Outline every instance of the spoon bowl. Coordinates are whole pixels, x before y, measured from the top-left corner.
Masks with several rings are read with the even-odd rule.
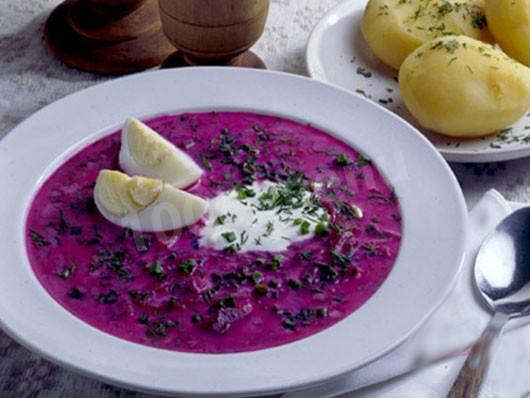
[[[530,208],[522,208],[504,219],[490,236],[483,243],[476,258],[475,271],[475,280],[480,293],[493,310],[505,313],[511,317],[530,315]]]

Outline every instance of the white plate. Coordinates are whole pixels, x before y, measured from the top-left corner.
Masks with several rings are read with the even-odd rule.
[[[90,376],[130,388],[165,394],[233,396],[263,394],[288,390],[317,383],[359,367],[383,355],[409,336],[441,302],[451,287],[463,258],[467,215],[463,197],[456,180],[445,162],[422,135],[401,119],[368,101],[349,92],[306,78],[285,74],[242,69],[216,68],[188,68],[139,74],[98,85],[65,98],[41,110],[21,124],[0,143],[0,179],[4,187],[0,196],[0,254],[0,318],[2,328],[22,344],[51,360]],[[308,338],[279,347],[249,353],[208,355],[173,352],[135,344],[109,335],[90,327],[62,308],[40,286],[31,269],[24,249],[24,222],[32,197],[43,181],[63,160],[85,144],[115,129],[129,116],[145,117],[166,112],[200,111],[201,110],[244,110],[277,115],[308,122],[341,138],[369,155],[394,187],[400,202],[403,219],[403,241],[396,264],[385,283],[365,305],[335,326]]]
[[[313,31],[307,44],[306,59],[308,72],[313,78],[325,82],[332,83],[363,95],[397,114],[419,128],[416,122],[405,106],[400,97],[396,71],[382,64],[369,49],[360,31],[360,25],[366,1],[362,0],[347,0],[337,6],[326,14]],[[453,139],[423,130],[425,135],[448,161],[461,162],[485,162],[510,160],[530,156],[530,113],[515,124],[512,128],[486,138],[464,140],[460,139]]]

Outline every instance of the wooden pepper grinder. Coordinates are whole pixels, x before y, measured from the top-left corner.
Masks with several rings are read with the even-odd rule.
[[[263,32],[269,9],[269,0],[159,0],[160,13],[163,29],[166,35],[178,50],[163,63],[162,67],[172,67],[196,65],[223,65],[265,68],[264,62],[256,55],[248,50],[259,38]]]
[[[45,28],[45,39],[52,52],[67,65],[87,71],[106,74],[119,74],[136,72],[159,64],[175,50],[162,32],[157,0],[67,0],[58,6],[47,20]]]

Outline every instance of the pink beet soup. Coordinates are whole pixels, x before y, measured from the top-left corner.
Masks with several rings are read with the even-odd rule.
[[[293,181],[304,186],[320,182],[316,195],[320,204],[329,211],[330,223],[312,238],[292,244],[283,252],[241,252],[200,247],[198,233],[204,222],[173,232],[161,234],[135,232],[110,223],[99,214],[93,200],[93,188],[100,168],[119,169],[120,134],[115,132],[82,149],[58,168],[44,183],[35,196],[27,217],[27,252],[35,274],[42,285],[59,304],[85,322],[107,333],[133,342],[170,350],[201,353],[224,353],[257,350],[288,343],[315,334],[342,320],[366,302],[382,284],[392,269],[400,246],[401,220],[397,197],[369,159],[338,139],[311,126],[276,117],[246,113],[216,112],[161,116],[147,121],[148,125],[192,156],[205,171],[203,178],[188,191],[205,198],[211,198],[222,192],[263,180],[278,182]],[[363,210],[361,218],[355,206]]]

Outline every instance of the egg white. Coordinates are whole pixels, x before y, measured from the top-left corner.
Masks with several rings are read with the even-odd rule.
[[[155,131],[135,119],[128,119],[125,123],[122,129],[121,140],[121,146],[119,154],[119,164],[123,171],[130,175],[136,175],[159,179],[178,188],[184,188],[188,187],[198,180],[204,172],[189,155],[161,136]],[[140,123],[148,134],[155,134],[167,144],[171,149],[171,156],[165,159],[161,164],[154,167],[146,167],[137,163],[130,152],[128,137],[128,132],[132,123]]]
[[[160,232],[178,229],[194,224],[201,219],[208,209],[208,202],[201,198],[176,188],[166,183],[157,199],[151,204],[140,210],[131,212],[123,216],[116,215],[108,211],[95,194],[94,198],[96,206],[105,219],[121,227],[144,232]]]

